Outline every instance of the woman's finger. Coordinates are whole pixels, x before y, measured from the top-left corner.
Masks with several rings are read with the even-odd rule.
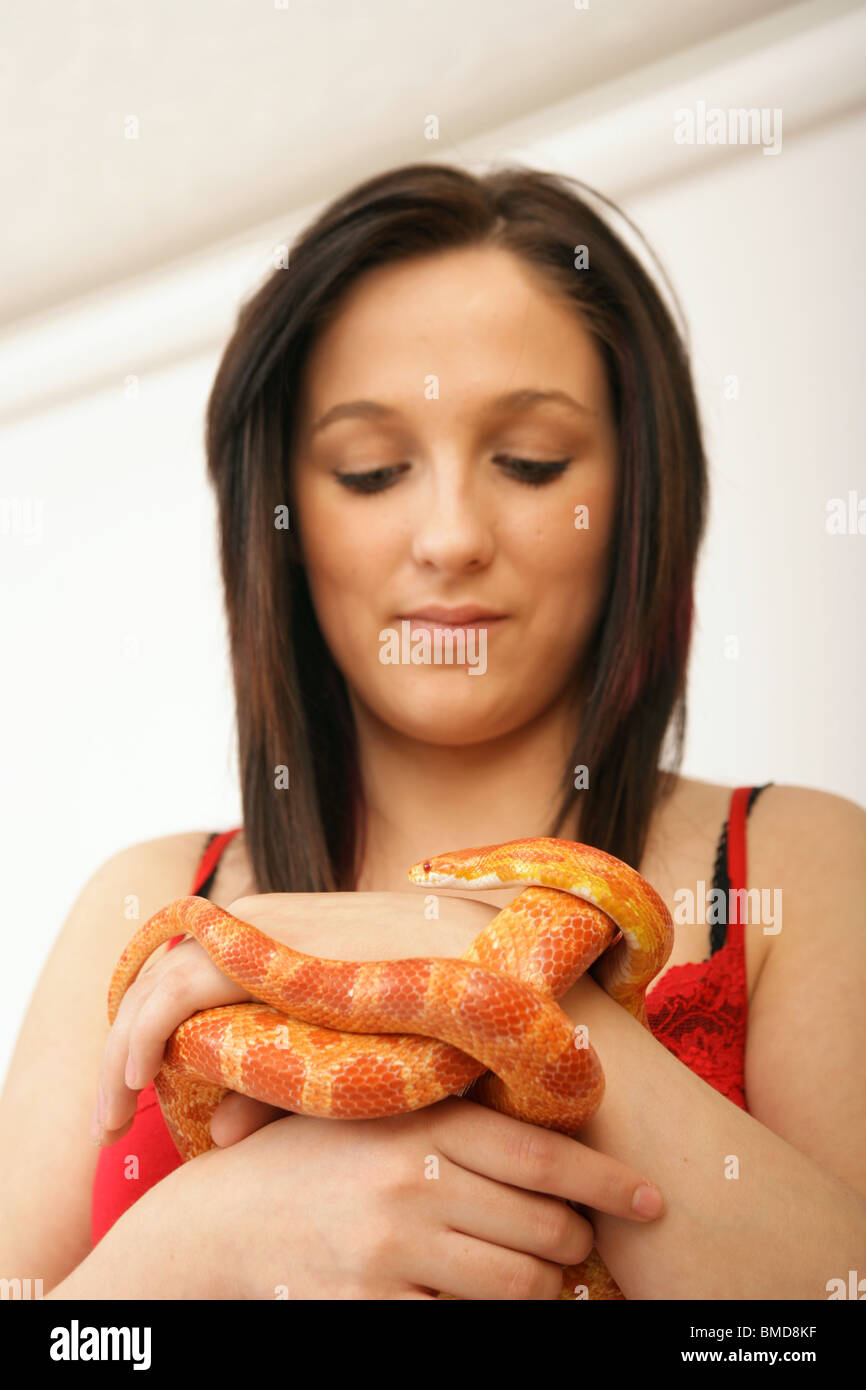
[[[411,1277],[415,1282],[465,1300],[510,1300],[525,1301],[557,1299],[562,1287],[562,1270],[560,1266],[528,1254],[478,1239],[463,1232],[449,1229],[439,1233],[419,1250],[412,1264]]]
[[[448,1121],[435,1131],[443,1153],[454,1162],[490,1178],[535,1192],[547,1193],[620,1217],[635,1220],[652,1220],[664,1211],[664,1200],[658,1188],[637,1170],[570,1137],[510,1117],[463,1098],[439,1102]]]
[[[161,1063],[166,1041],[180,1024],[200,1010],[250,999],[250,994],[221,973],[196,941],[182,943],[133,983],[122,1000],[105,1046],[99,1084],[102,1097],[102,1123],[106,1133],[118,1131],[135,1113],[138,1091],[154,1077]],[[132,1085],[127,1078],[127,1068],[132,1051]]]
[[[578,1264],[587,1258],[594,1243],[594,1232],[590,1222],[576,1212],[562,1199],[497,1182],[446,1161],[440,1165],[437,1181],[442,1201],[442,1216],[450,1228],[484,1241],[531,1255],[560,1266]]]
[[[124,1074],[128,1052],[129,1033],[138,1011],[160,978],[160,972],[156,967],[134,981],[122,999],[105,1043],[98,1084],[97,1114],[101,1125],[106,1132],[118,1130],[128,1117]]]
[[[217,1147],[226,1148],[242,1140],[276,1119],[285,1118],[289,1112],[236,1092],[229,1092],[216,1108],[210,1122],[210,1134]]]
[[[249,992],[226,977],[203,951],[200,955],[190,956],[187,962],[178,961],[175,971],[165,971],[156,985],[143,1000],[130,1026],[128,1037],[128,1059],[124,1066],[124,1089],[139,1090],[154,1078],[162,1063],[166,1043],[178,1026],[200,1010],[246,1001],[251,998]]]
[[[114,1131],[108,1131],[103,1128],[98,1135],[94,1134],[94,1142],[99,1144],[99,1146],[109,1146],[128,1133],[134,1122],[134,1116],[133,1116]]]

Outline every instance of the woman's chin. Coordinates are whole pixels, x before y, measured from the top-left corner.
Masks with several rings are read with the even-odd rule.
[[[494,710],[490,701],[474,700],[470,702],[457,699],[451,701],[441,695],[437,697],[409,700],[398,708],[379,708],[379,716],[383,722],[399,733],[418,742],[446,746],[464,746],[481,743],[503,736],[521,726],[526,721],[515,711]]]
[[[499,730],[492,730],[488,724],[470,725],[464,720],[448,723],[438,720],[422,725],[415,721],[399,729],[400,733],[419,742],[444,748],[465,747],[481,744],[499,736]]]

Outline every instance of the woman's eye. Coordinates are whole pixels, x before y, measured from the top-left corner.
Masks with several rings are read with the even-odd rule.
[[[392,485],[398,475],[403,472],[410,466],[406,462],[396,465],[380,467],[366,472],[348,473],[337,472],[335,475],[340,484],[351,490],[361,493],[369,493],[381,491]]]
[[[503,470],[519,481],[531,486],[541,486],[562,474],[571,462],[571,457],[558,460],[534,460],[507,455],[496,455],[494,460]],[[344,473],[336,472],[335,476],[341,485],[358,493],[372,493],[382,491],[394,484],[398,476],[410,467],[410,463],[400,463],[363,472]]]
[[[570,457],[559,460],[533,460],[505,455],[497,455],[494,461],[512,476],[524,483],[534,486],[544,485],[563,473],[571,461]]]

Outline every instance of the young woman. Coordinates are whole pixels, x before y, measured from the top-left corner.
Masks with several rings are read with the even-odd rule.
[[[585,1258],[593,1242],[628,1299],[819,1298],[861,1262],[866,1242],[866,932],[866,813],[850,800],[803,787],[730,788],[679,776],[694,572],[706,509],[705,461],[687,354],[669,311],[646,271],[572,181],[515,167],[482,176],[432,163],[395,170],[358,186],[326,210],[242,311],[214,384],[207,419],[208,462],[220,509],[222,562],[237,701],[244,823],[233,836],[174,835],[115,854],[85,886],[43,973],[22,1031],[2,1102],[2,1275],[41,1277],[52,1297],[355,1298],[553,1298],[563,1266]],[[192,939],[158,956],[127,994],[112,1030],[105,1024],[106,983],[131,930],[121,904],[135,892],[142,922],[170,900],[196,890],[308,954],[353,960],[460,954],[513,893],[443,894],[439,919],[430,922],[405,876],[410,863],[446,850],[551,834],[601,847],[637,868],[669,905],[677,927],[672,957],[649,991],[649,1032],[585,975],[560,1002],[571,1018],[586,1024],[607,1076],[604,1101],[576,1141],[455,1098],[394,1119],[350,1122],[284,1115],[247,1097],[227,1095],[212,1124],[217,1147],[185,1166],[173,1150],[150,1085],[172,1030],[197,1010],[250,997],[220,973]],[[390,633],[464,634],[476,665],[383,660]],[[724,907],[708,914],[703,891],[714,883]],[[98,1082],[97,1150],[87,1135]],[[427,1155],[439,1156],[440,1181],[426,1180]]]

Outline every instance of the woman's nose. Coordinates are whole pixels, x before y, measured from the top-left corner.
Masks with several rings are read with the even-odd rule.
[[[414,522],[412,540],[412,557],[418,565],[433,565],[439,569],[454,573],[482,568],[489,564],[494,552],[494,537],[491,517],[480,499],[473,495],[472,488],[440,487],[425,499]]]

